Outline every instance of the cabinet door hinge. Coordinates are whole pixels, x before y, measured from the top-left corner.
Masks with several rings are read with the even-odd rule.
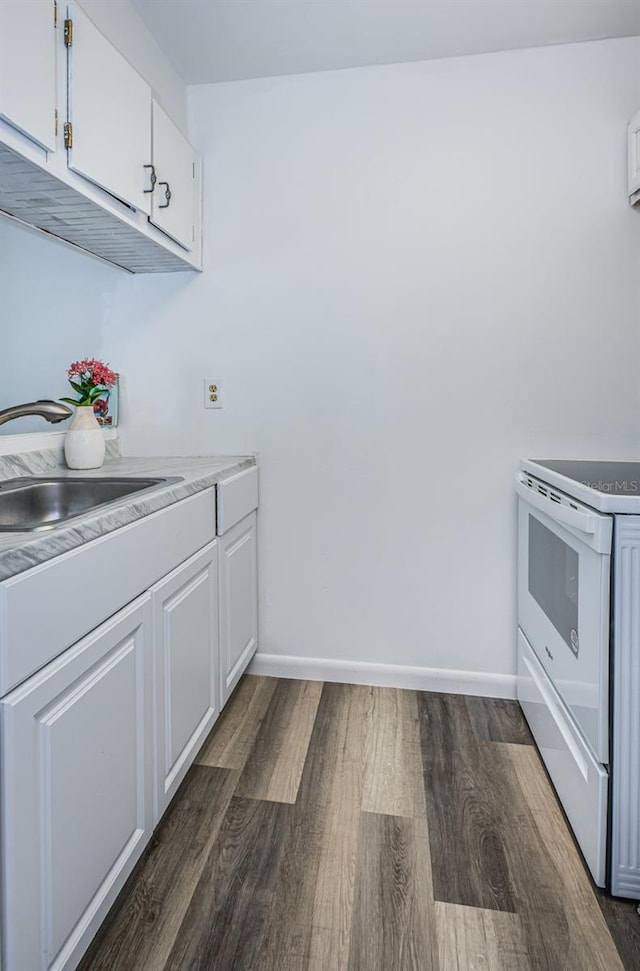
[[[58,110],[54,108],[54,116],[55,122],[54,120],[55,135],[57,138],[59,131],[59,117]]]
[[[64,124],[64,144],[66,149],[72,148],[73,144],[73,132],[72,125],[69,121]]]
[[[65,46],[68,47],[72,46],[73,40],[73,21],[70,19],[65,19],[64,24],[64,38]]]
[[[58,22],[58,7],[57,0],[53,0],[54,10],[54,28],[57,28]]]

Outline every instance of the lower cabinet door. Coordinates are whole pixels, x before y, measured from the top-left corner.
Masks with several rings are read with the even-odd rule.
[[[214,541],[175,570],[152,588],[154,623],[154,645],[156,716],[156,743],[155,820],[159,819],[183,778],[219,713],[218,658],[217,545]]]
[[[148,593],[136,600],[6,696],[0,704],[2,739],[2,786],[3,968],[15,971],[40,971],[75,967],[151,835],[153,770],[150,651],[151,613]]]
[[[255,511],[247,516],[219,538],[220,594],[220,643],[222,706],[226,702],[257,648],[257,518]]]

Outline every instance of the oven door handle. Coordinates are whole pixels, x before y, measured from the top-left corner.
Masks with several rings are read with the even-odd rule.
[[[568,526],[573,529],[591,536],[597,532],[600,518],[595,515],[568,508],[545,497],[540,495],[533,490],[523,485],[517,474],[515,480],[516,492],[523,500],[546,514],[555,521]]]

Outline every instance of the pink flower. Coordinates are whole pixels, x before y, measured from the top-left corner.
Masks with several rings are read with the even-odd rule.
[[[71,364],[67,372],[68,378],[75,392],[79,395],[79,399],[61,398],[66,402],[78,406],[92,405],[105,393],[106,389],[116,384],[119,375],[110,369],[105,363],[96,359],[87,358]]]
[[[87,358],[73,363],[70,366],[67,373],[69,381],[74,378],[79,379],[82,383],[86,383],[94,386],[102,386],[107,387],[112,386],[117,382],[118,375],[100,360]]]

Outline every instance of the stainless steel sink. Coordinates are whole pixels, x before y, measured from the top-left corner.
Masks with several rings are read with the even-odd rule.
[[[82,477],[20,477],[7,480],[0,480],[0,531],[31,531],[52,529],[96,508],[115,502],[135,493],[139,495],[179,481],[182,477],[156,478],[107,477],[96,478]]]

